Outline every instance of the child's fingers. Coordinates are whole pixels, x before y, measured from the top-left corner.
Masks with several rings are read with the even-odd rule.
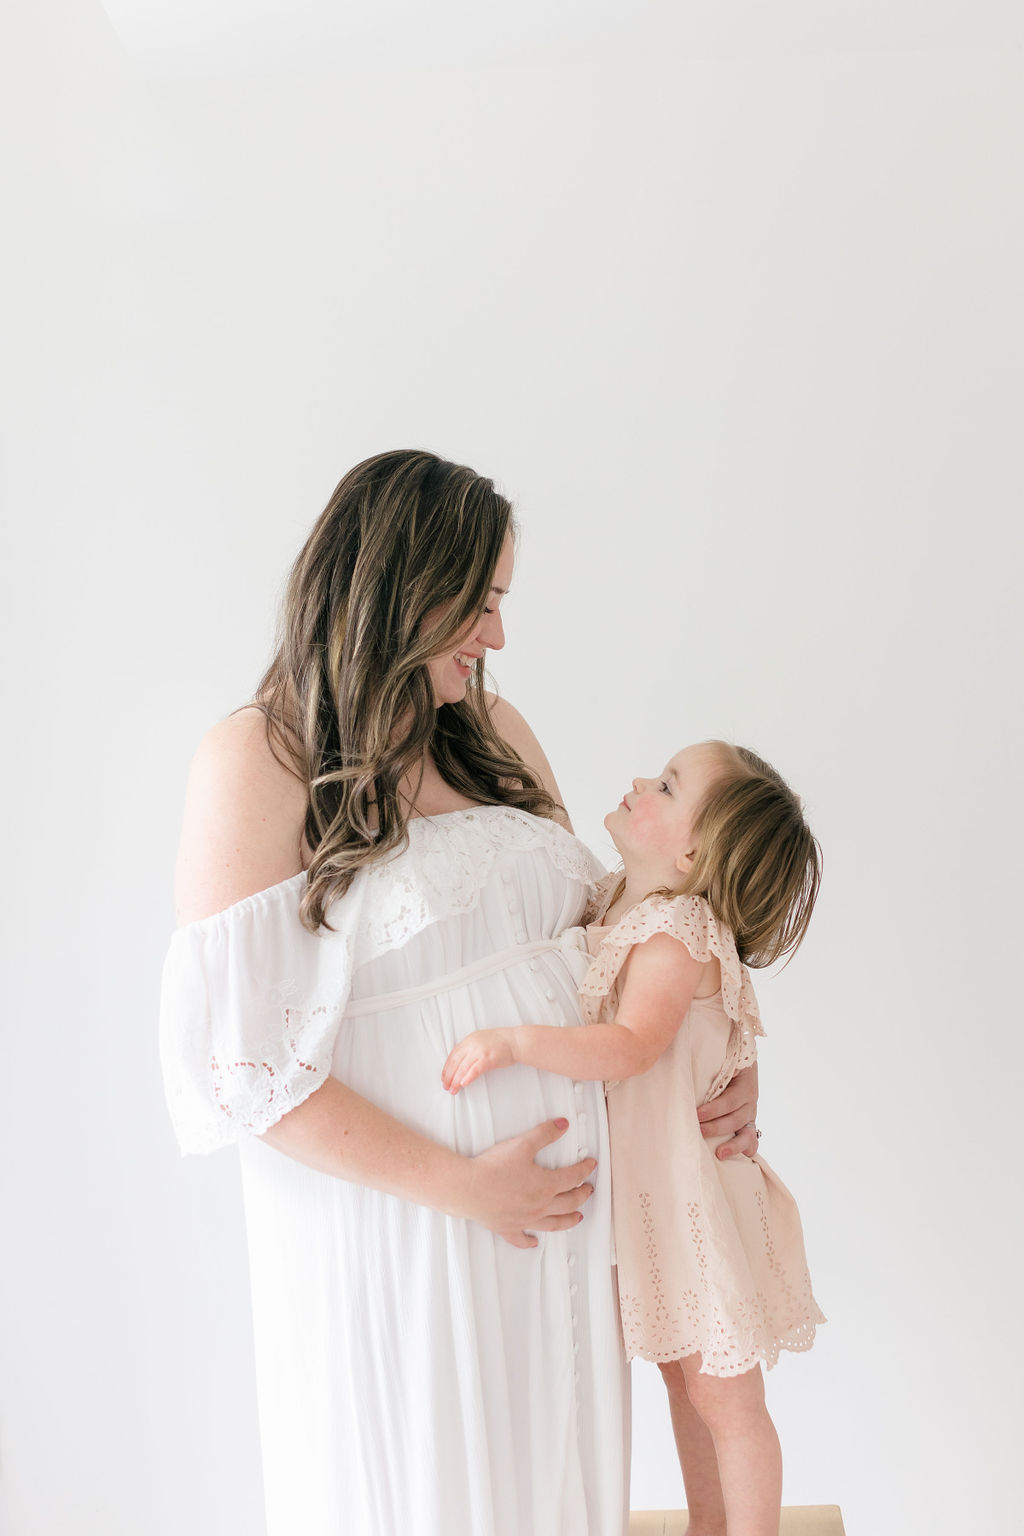
[[[461,1046],[456,1046],[449,1054],[442,1072],[442,1081],[445,1088],[452,1089],[453,1083],[459,1074],[460,1065],[464,1055]]]

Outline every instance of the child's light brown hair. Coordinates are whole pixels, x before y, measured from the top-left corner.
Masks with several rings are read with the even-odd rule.
[[[762,968],[796,951],[806,932],[821,883],[821,849],[804,820],[801,802],[773,767],[748,749],[716,741],[707,744],[720,750],[721,770],[697,811],[694,827],[697,843],[692,865],[686,875],[682,893],[703,896],[717,917],[733,931],[740,959],[751,968]]]

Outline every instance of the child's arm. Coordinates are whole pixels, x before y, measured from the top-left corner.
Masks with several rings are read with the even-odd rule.
[[[706,964],[694,959],[681,941],[666,933],[658,933],[633,948],[623,968],[619,1006],[615,1023],[573,1028],[531,1025],[478,1031],[466,1037],[451,1051],[441,1075],[445,1088],[455,1093],[486,1071],[518,1062],[578,1079],[616,1081],[646,1072],[670,1044],[689,1009]]]

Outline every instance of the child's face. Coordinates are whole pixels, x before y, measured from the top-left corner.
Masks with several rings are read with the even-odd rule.
[[[702,744],[685,748],[671,759],[661,776],[652,779],[634,778],[632,789],[604,821],[628,871],[658,877],[670,889],[690,867],[695,850],[694,823],[698,809],[722,770],[720,748]]]

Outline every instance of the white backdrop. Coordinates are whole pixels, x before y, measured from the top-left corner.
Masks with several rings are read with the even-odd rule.
[[[427,446],[493,475],[518,503],[524,534],[496,679],[545,743],[580,833],[608,858],[602,815],[628,784],[686,742],[724,734],[773,759],[804,796],[825,852],[825,887],[808,940],[790,969],[759,986],[769,1037],[761,1057],[764,1151],[801,1200],[817,1294],[831,1321],[810,1356],[785,1358],[768,1380],[786,1459],[786,1503],[840,1502],[850,1536],[1008,1532],[1020,1523],[1016,1421],[1022,1360],[1016,1260],[1021,1050],[1015,968],[1020,847],[1019,605],[1024,59],[994,22],[980,45],[861,47],[632,46],[625,6],[612,44],[481,57],[435,47],[423,68],[399,48],[396,63],[189,71],[187,37],[172,72],[125,48],[93,0],[20,1],[7,17],[0,86],[11,158],[3,285],[10,342],[4,374],[8,747],[4,1164],[0,1517],[7,1536],[171,1536],[262,1531],[244,1236],[234,1155],[180,1161],[163,1107],[154,1036],[159,969],[172,918],[171,871],[187,761],[204,730],[248,696],[268,656],[274,608],[290,558],[344,469],[387,446]],[[634,1508],[683,1503],[657,1371],[635,1367]]]

